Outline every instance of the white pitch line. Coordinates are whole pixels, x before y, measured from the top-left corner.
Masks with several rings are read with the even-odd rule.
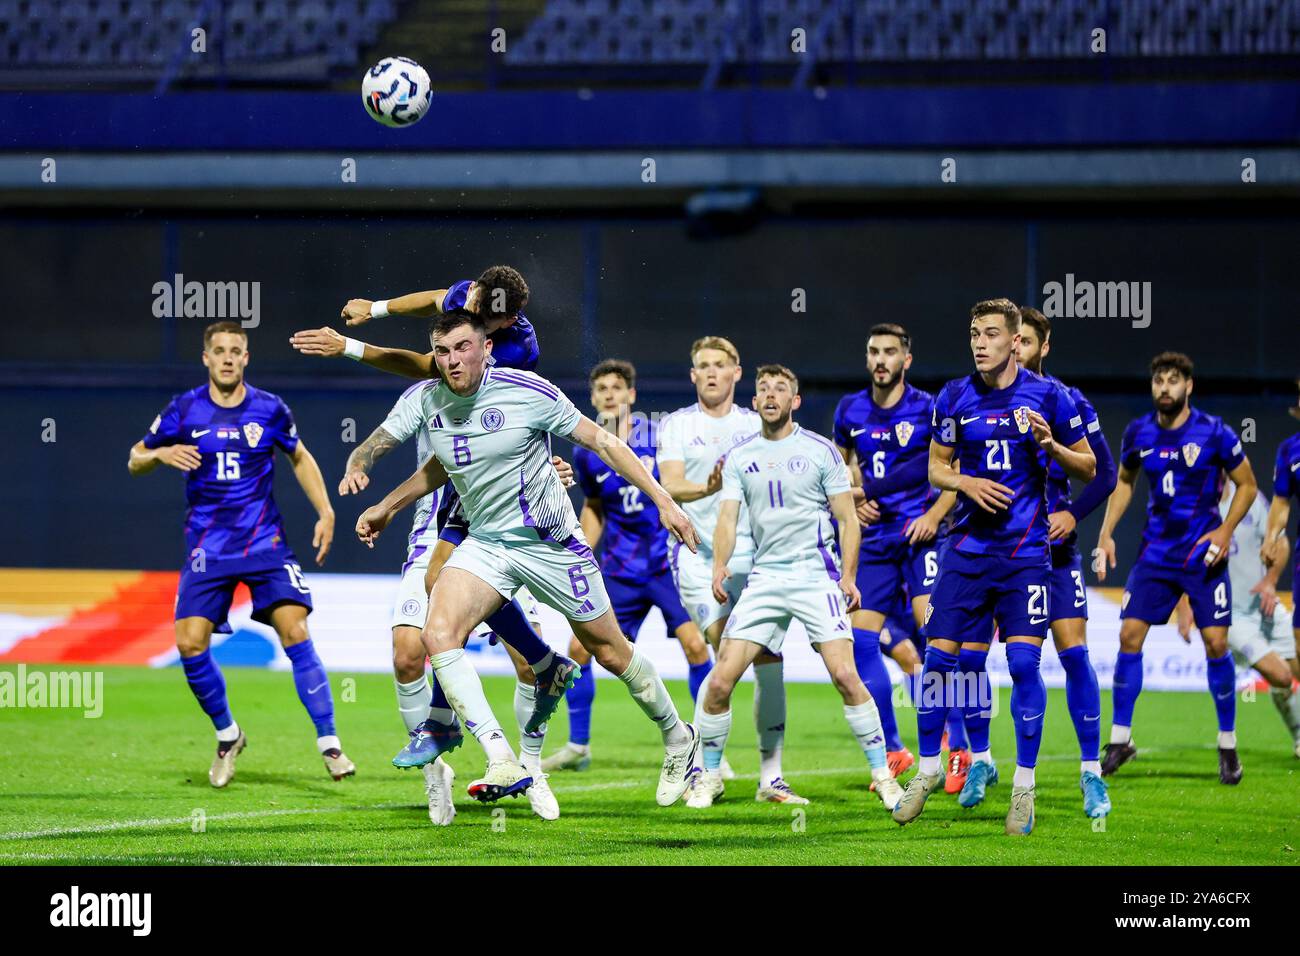
[[[13,831],[0,834],[0,841],[17,841],[75,835],[86,835],[136,829],[157,829],[191,824],[193,818],[189,815],[181,817],[117,821],[29,831]],[[412,808],[413,804],[406,802],[309,808],[284,808],[271,810],[243,811],[206,815],[205,822],[249,820],[284,816],[329,814]],[[559,795],[651,786],[649,782],[640,780],[626,780],[576,786],[558,786],[554,788]],[[836,776],[850,774],[861,774],[866,778],[871,773],[864,763],[860,766],[790,771],[792,777]],[[1041,755],[1042,760],[1077,759],[1077,754]],[[738,780],[757,780],[759,775],[754,773],[736,775]]]

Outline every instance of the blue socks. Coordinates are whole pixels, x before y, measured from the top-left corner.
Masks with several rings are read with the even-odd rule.
[[[581,673],[565,696],[568,709],[570,727],[569,734],[569,741],[574,744],[589,745],[590,737],[591,712],[596,690],[596,679],[594,675],[594,660],[587,666],[581,668]]]
[[[333,700],[328,676],[310,638],[284,649],[292,664],[294,680],[299,696],[315,726],[318,737],[335,736]]]
[[[969,747],[975,754],[990,751],[989,743],[992,705],[991,688],[986,676],[986,663],[988,652],[962,648],[958,656],[959,668],[963,678],[963,685],[967,688],[966,697],[961,703],[962,721],[968,740]],[[950,746],[952,738],[950,729]]]
[[[903,750],[892,702],[892,685],[883,660],[878,631],[853,628],[853,652],[856,670],[876,704],[888,752]]]
[[[946,720],[946,726],[948,733],[948,743],[950,751],[969,749],[969,743],[964,721],[963,712],[961,706],[953,705],[948,712]]]
[[[1132,726],[1136,701],[1142,689],[1143,677],[1143,661],[1141,652],[1133,654],[1120,651],[1117,657],[1113,678],[1113,724],[1128,728]]]
[[[917,719],[920,755],[924,757],[939,757],[943,731],[951,700],[951,684],[950,677],[957,667],[958,657],[930,646],[926,650],[920,695],[917,701]]]
[[[219,667],[212,657],[209,649],[198,655],[181,659],[181,663],[192,691],[201,708],[211,719],[216,730],[220,732],[234,723],[227,701],[225,680]]]
[[[1227,733],[1235,730],[1235,686],[1236,676],[1235,667],[1230,652],[1225,652],[1220,658],[1207,658],[1207,682],[1213,697],[1218,719],[1219,732]]]
[[[1066,695],[1068,709],[1076,731],[1082,761],[1089,762],[1099,760],[1100,736],[1100,690],[1086,644],[1062,650],[1058,655],[1066,674]]]
[[[699,690],[713,667],[713,663],[711,659],[699,664],[688,664],[688,683],[690,695],[693,701],[697,700]]]
[[[1006,644],[1008,667],[1013,681],[1010,702],[1016,732],[1017,766],[1030,769],[1035,767],[1041,744],[1041,733],[1047,697],[1040,670],[1041,648],[1024,642]]]
[[[541,661],[551,650],[532,628],[517,601],[513,600],[504,605],[496,612],[487,618],[485,622],[498,637],[515,650],[531,665]]]

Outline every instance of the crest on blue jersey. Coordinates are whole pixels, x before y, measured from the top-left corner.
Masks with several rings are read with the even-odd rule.
[[[790,459],[787,466],[790,472],[797,475],[805,473],[810,468],[810,463],[808,459],[798,454]]]
[[[1194,466],[1201,450],[1198,444],[1189,442],[1182,446],[1182,452],[1184,461],[1189,468]]]
[[[244,434],[250,447],[256,447],[262,437],[263,431],[262,426],[256,422],[250,422],[243,425]]]
[[[895,426],[895,430],[898,440],[900,446],[906,446],[914,431],[914,426],[909,421],[898,421]]]
[[[493,432],[498,430],[504,425],[504,414],[498,409],[494,407],[486,409],[482,414],[481,419],[482,426],[486,431]]]
[[[1030,429],[1029,407],[1021,406],[1014,410],[1014,416],[1017,428],[1021,434],[1027,433]]]

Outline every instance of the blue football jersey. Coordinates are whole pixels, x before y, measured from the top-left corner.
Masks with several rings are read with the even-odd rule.
[[[1235,432],[1216,417],[1192,408],[1186,421],[1179,429],[1167,430],[1159,425],[1154,411],[1131,422],[1123,435],[1120,460],[1125,470],[1143,470],[1148,480],[1147,520],[1138,560],[1145,563],[1183,568],[1202,558],[1209,542],[1196,547],[1197,539],[1222,524],[1218,507],[1226,472],[1236,468],[1244,459],[1241,442]]]
[[[928,457],[935,396],[907,384],[899,401],[893,407],[883,408],[875,405],[870,388],[845,396],[836,408],[833,433],[836,445],[854,450],[865,480],[882,478],[916,457]],[[878,500],[881,520],[863,529],[863,539],[903,536],[911,523],[924,514],[938,494],[924,478],[919,484],[886,495]]]
[[[945,384],[935,400],[932,441],[954,449],[962,474],[997,481],[1013,491],[1011,506],[990,514],[964,495],[959,495],[948,546],[969,555],[986,555],[1006,559],[1045,562],[1049,553],[1046,491],[1047,463],[1031,430],[1027,412],[1036,411],[1046,420],[1058,442],[1069,447],[1086,437],[1082,419],[1071,397],[1055,383],[1020,367],[1013,383],[1003,389],[991,389],[977,373]]]
[[[1285,498],[1295,498],[1300,502],[1300,432],[1284,440],[1279,447],[1275,464],[1273,480],[1273,494]],[[1300,555],[1297,555],[1297,564],[1300,564]]]
[[[1047,466],[1047,513],[1050,514],[1068,509],[1071,503],[1070,478],[1062,465],[1054,459],[1050,459],[1043,453]],[[1070,396],[1079,412],[1085,432],[1090,437],[1100,430],[1099,418],[1095,409],[1079,389],[1066,385],[1054,376],[1046,375],[1045,379],[1061,388]]]
[[[516,322],[489,335],[493,343],[491,359],[493,364],[501,367],[534,371],[539,363],[540,351],[535,330],[521,310]],[[443,313],[448,313],[464,307],[472,280],[461,280],[449,286],[442,304]]]
[[[602,574],[612,578],[642,582],[667,568],[667,533],[660,522],[658,508],[644,498],[639,489],[620,476],[593,452],[583,448],[576,448],[573,462],[576,479],[586,498],[600,501],[606,521],[600,542]],[[642,415],[633,415],[630,446],[657,480],[656,438],[650,428],[644,427]]]
[[[291,452],[299,445],[296,428],[290,409],[277,395],[246,385],[246,399],[236,407],[224,408],[213,403],[206,384],[175,397],[155,419],[142,441],[148,449],[177,444],[196,445],[202,460],[199,468],[186,474],[187,517],[184,530],[189,551],[201,549],[208,560],[242,557],[268,549],[286,547],[281,515],[272,496],[276,448]]]

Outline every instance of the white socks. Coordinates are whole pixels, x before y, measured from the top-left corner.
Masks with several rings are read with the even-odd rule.
[[[437,679],[452,706],[462,719],[466,727],[481,744],[490,762],[501,760],[513,761],[515,756],[485,697],[480,678],[465,656],[463,649],[458,648],[434,655],[431,660]]]
[[[432,697],[432,690],[426,676],[422,674],[419,678],[409,683],[402,683],[395,678],[394,683],[396,688],[399,713],[408,732],[414,731],[429,715],[429,710]]]
[[[515,716],[520,733],[520,759],[525,766],[531,769],[540,762],[547,727],[544,723],[536,733],[527,733],[524,729],[533,712],[536,692],[534,685],[517,680],[513,700]]]
[[[1115,744],[1125,744],[1131,742],[1131,727],[1114,724],[1111,729],[1110,743]]]
[[[229,726],[215,732],[218,742],[225,743],[230,743],[237,740],[240,733],[240,729],[237,722],[232,722]]]
[[[873,770],[886,768],[886,756],[884,736],[882,731],[878,708],[873,700],[869,699],[865,702],[857,705],[844,705],[844,713],[850,728],[864,752]]]
[[[1219,731],[1217,746],[1221,749],[1235,749],[1237,745],[1237,741],[1235,731]]]
[[[1035,772],[1034,768],[1027,768],[1017,765],[1013,778],[1013,787],[1033,788],[1035,785]]]
[[[1100,761],[1083,761],[1081,764],[1081,774],[1089,772],[1093,773],[1098,776],[1101,776],[1101,766]]]
[[[701,737],[702,758],[704,770],[719,771],[722,756],[732,723],[732,714],[730,709],[720,715],[710,715],[701,709],[699,715],[697,729]]]
[[[918,772],[925,775],[930,776],[938,775],[941,771],[941,761],[939,755],[929,756],[929,757],[922,755],[919,760]]]
[[[341,750],[341,744],[337,735],[322,736],[317,738],[317,743],[318,749],[322,754],[331,749]]]
[[[754,718],[760,753],[760,787],[767,786],[774,780],[782,776],[782,755],[786,716],[786,700],[783,677],[783,661],[753,665],[755,683],[754,696]]]
[[[679,718],[675,705],[652,663],[636,648],[627,668],[617,677],[626,684],[633,699],[643,711],[660,728],[666,747],[681,746],[690,740],[689,732]]]
[[[984,751],[972,752],[972,763],[977,762],[984,762],[992,766],[993,762],[990,751],[986,750]]]

